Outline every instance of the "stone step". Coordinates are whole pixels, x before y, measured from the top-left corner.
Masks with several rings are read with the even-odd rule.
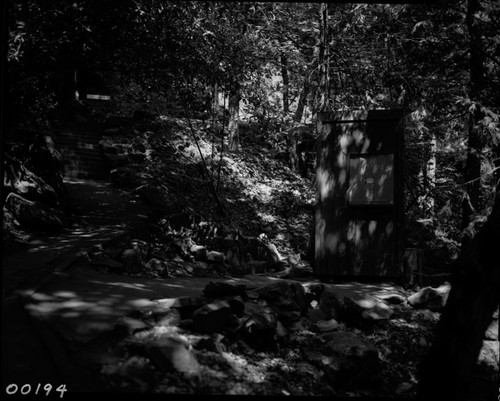
[[[92,168],[99,169],[107,169],[109,166],[107,162],[93,159],[87,159],[75,157],[75,158],[65,160],[65,165],[72,166],[79,166]]]
[[[67,156],[76,155],[85,155],[94,156],[102,158],[104,157],[104,153],[101,148],[71,147],[67,146],[63,146],[59,148],[59,149],[63,155],[69,155]]]
[[[109,173],[100,171],[87,170],[73,169],[65,169],[64,174],[65,177],[79,177],[77,178],[90,177],[99,178],[104,180],[108,180],[109,178]]]
[[[91,144],[97,146],[101,140],[101,137],[92,138],[81,136],[83,137],[77,136],[60,136],[56,138],[55,137],[55,142],[56,146],[57,146],[76,144],[82,143],[87,144]]]
[[[76,170],[66,170],[64,176],[64,178],[69,179],[67,178],[88,179],[109,180],[109,174],[104,173],[100,172],[99,173]]]

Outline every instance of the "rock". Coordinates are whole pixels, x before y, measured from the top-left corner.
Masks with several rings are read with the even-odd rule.
[[[212,298],[229,296],[236,295],[242,295],[245,293],[246,285],[237,285],[221,282],[210,281],[205,287],[203,291],[204,295]]]
[[[115,327],[126,330],[127,335],[132,335],[140,331],[149,329],[149,325],[146,324],[142,321],[128,316],[124,316],[119,318],[115,326]]]
[[[450,283],[446,283],[437,288],[427,287],[422,289],[416,293],[410,296],[407,300],[410,305],[415,308],[424,308],[432,310],[439,310],[443,309],[446,303],[451,287]]]
[[[393,293],[395,294],[387,294],[377,295],[375,296],[385,302],[395,305],[400,304],[406,301],[406,297],[402,296],[404,295]]]
[[[172,327],[178,326],[181,320],[180,312],[175,309],[173,309],[168,311],[168,313],[160,315],[156,315],[156,324],[160,326],[168,326],[166,327],[174,326]]]
[[[487,330],[486,330],[484,338],[488,340],[498,340],[498,329],[499,323],[498,319],[494,319],[490,324]]]
[[[132,248],[124,250],[121,256],[121,259],[125,267],[126,273],[137,273],[143,270],[141,255],[137,249]]]
[[[324,313],[327,320],[332,319],[338,318],[341,306],[341,303],[334,291],[332,287],[326,285],[321,293],[319,301],[319,309]]]
[[[38,171],[49,170],[62,172],[64,169],[64,159],[62,154],[57,148],[53,138],[55,134],[49,131],[45,131],[38,134],[34,143],[30,147],[28,156],[30,165]]]
[[[314,300],[319,301],[322,293],[327,286],[325,284],[319,283],[308,283],[305,287],[306,294],[307,296],[310,301]]]
[[[204,246],[198,245],[193,245],[189,250],[190,253],[194,256],[195,260],[202,261],[207,260],[207,250]]]
[[[15,219],[22,225],[27,227],[40,229],[55,230],[60,229],[68,225],[69,221],[66,215],[60,210],[52,208],[40,202],[34,201],[30,201],[15,193],[10,193],[5,200],[5,205],[12,214]]]
[[[325,320],[327,317],[327,315],[323,311],[318,308],[309,308],[307,314],[308,318],[313,322],[316,323],[319,321]]]
[[[315,381],[319,381],[324,376],[323,372],[312,365],[306,362],[301,362],[296,366],[297,371],[301,372],[301,375],[305,375],[308,380]]]
[[[242,298],[241,296],[238,296],[227,299],[227,301],[229,304],[234,315],[238,317],[243,317],[244,315],[245,307],[245,303]]]
[[[38,176],[25,167],[22,163],[10,157],[6,156],[6,161],[4,165],[4,189],[15,193],[21,196],[25,199],[32,201],[40,202],[48,206],[55,208],[59,206],[58,194],[56,193],[55,189]]]
[[[189,250],[194,244],[191,238],[183,238],[175,241],[174,243],[175,249],[176,247],[177,254],[185,260],[188,260],[190,256]]]
[[[289,327],[292,324],[300,320],[301,313],[297,310],[287,310],[279,309],[277,313],[279,319]]]
[[[195,349],[208,351],[222,354],[225,350],[225,346],[221,342],[224,336],[218,333],[216,333],[208,337],[205,337],[199,340],[195,345]]]
[[[165,270],[163,269],[168,269],[168,264],[166,261],[159,259],[155,258],[151,258],[145,265],[146,268],[153,271],[159,272],[163,272]]]
[[[169,372],[173,368],[179,372],[184,374],[187,376],[193,376],[200,373],[201,367],[194,356],[184,343],[174,338],[165,336],[157,339],[151,344],[147,348],[148,355],[152,362],[163,372]]]
[[[352,323],[359,323],[360,319],[370,322],[390,319],[393,313],[393,310],[383,302],[374,297],[367,295],[360,296],[353,294],[353,296],[345,296],[342,311],[342,320]]]
[[[241,328],[244,341],[253,348],[260,350],[267,349],[273,349],[276,345],[276,333],[277,323],[276,314],[269,308],[248,302],[245,305],[245,315],[250,317],[243,323],[242,330]]]
[[[290,285],[294,293],[294,299],[298,306],[301,313],[304,314],[306,313],[308,308],[309,304],[304,286],[300,283],[298,282],[291,282]]]
[[[276,335],[280,338],[286,337],[288,333],[286,329],[280,321],[278,321],[276,327]]]
[[[293,290],[289,284],[285,281],[280,280],[275,283],[271,284],[255,289],[261,299],[263,299],[271,303],[278,304],[289,304],[293,298],[295,294]]]
[[[326,341],[325,350],[343,358],[353,358],[358,360],[361,362],[369,364],[378,362],[378,350],[372,344],[360,337],[350,332],[340,331],[323,334],[321,337]]]
[[[198,296],[194,297],[195,296],[191,297],[186,297],[178,298],[174,299],[172,306],[172,307],[179,308],[191,308],[200,307],[207,304],[208,301],[206,297],[202,296]]]
[[[142,393],[150,391],[151,378],[153,373],[153,370],[149,359],[141,356],[135,355],[122,362],[118,359],[115,363],[108,363],[104,365],[101,372],[105,375],[121,376],[122,380],[129,380],[140,387],[137,391]]]
[[[305,351],[304,356],[306,360],[316,364],[322,365],[326,365],[331,358],[322,354],[322,353],[315,351]]]
[[[216,251],[211,251],[207,253],[207,260],[210,262],[215,262],[220,263],[224,262],[225,258],[224,254],[221,253]]]
[[[499,349],[500,343],[497,341],[483,341],[483,345],[480,352],[479,359],[480,362],[483,362],[490,366],[497,372],[499,371]]]
[[[327,342],[322,353],[332,359],[327,359],[328,373],[329,379],[343,387],[352,387],[350,386],[362,387],[377,381],[377,374],[379,371],[379,359],[378,350],[369,342],[349,332],[331,332],[320,336]]]
[[[411,391],[415,386],[411,383],[407,382],[404,382],[400,384],[396,390],[396,395],[402,395],[407,393]]]
[[[191,325],[192,330],[205,334],[217,332],[221,332],[229,322],[232,312],[230,305],[227,301],[218,301],[203,306],[195,311],[192,316],[193,321]]]
[[[316,321],[316,326],[319,331],[323,333],[337,330],[339,326],[339,324],[335,319],[331,319],[329,320],[321,320],[317,322]]]

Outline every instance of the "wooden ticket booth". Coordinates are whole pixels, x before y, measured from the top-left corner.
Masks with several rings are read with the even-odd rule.
[[[315,215],[315,254],[314,273],[323,276],[348,276],[390,278],[402,278],[404,274],[402,260],[404,251],[403,244],[404,199],[403,194],[403,145],[404,131],[402,110],[372,110],[366,111],[318,113],[317,172],[317,203]]]

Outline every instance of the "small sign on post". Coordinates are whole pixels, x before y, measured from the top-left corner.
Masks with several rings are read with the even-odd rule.
[[[90,100],[106,100],[106,101],[111,99],[111,97],[107,95],[93,94],[87,94],[86,98]]]

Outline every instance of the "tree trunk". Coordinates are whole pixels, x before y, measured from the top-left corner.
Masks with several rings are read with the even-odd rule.
[[[480,105],[482,88],[484,88],[484,55],[479,47],[481,39],[481,33],[478,24],[475,20],[474,15],[481,10],[480,0],[469,0],[466,20],[469,32],[470,62],[470,84],[469,97],[474,104],[469,113],[468,144],[468,154],[464,173],[464,177],[466,184],[466,191],[462,208],[462,228],[468,226],[472,214],[479,209],[480,189],[480,179],[481,161],[480,156],[482,152],[483,145],[482,134],[479,122],[483,117]]]
[[[428,354],[421,364],[418,396],[419,400],[442,399],[458,401],[467,400],[471,382],[483,341],[484,334],[499,303],[500,285],[500,260],[498,256],[498,241],[500,237],[500,183],[498,181],[494,207],[487,221],[477,235],[465,244],[453,273],[451,284],[452,288],[446,305],[437,328],[434,341]]]
[[[239,134],[238,130],[239,114],[239,106],[241,98],[239,87],[231,90],[229,96],[229,116],[228,135],[229,151],[239,151]]]
[[[419,198],[419,207],[422,215],[431,218],[434,214],[434,193],[436,181],[436,162],[437,140],[435,134],[431,134],[431,138],[428,141],[428,149],[429,151],[427,160],[425,166],[420,172],[419,177],[420,184],[424,190],[424,194]],[[423,135],[421,140],[424,141]]]
[[[328,19],[329,21],[328,3],[321,3],[320,10],[320,18],[319,22],[320,24],[320,36],[318,42],[319,48],[318,59],[320,68],[319,85],[319,98],[314,109],[313,114],[317,113],[317,111],[325,110],[328,108],[330,95],[329,90],[330,86],[329,73],[329,32]]]
[[[283,94],[283,110],[285,114],[289,114],[289,85],[288,66],[288,62],[287,58],[285,54],[281,54],[281,71],[283,83],[283,90],[282,88]]]
[[[304,111],[305,106],[307,102],[307,98],[309,94],[310,88],[310,86],[306,79],[303,84],[303,86],[300,94],[296,111],[294,117],[294,121],[297,122],[301,122]]]

